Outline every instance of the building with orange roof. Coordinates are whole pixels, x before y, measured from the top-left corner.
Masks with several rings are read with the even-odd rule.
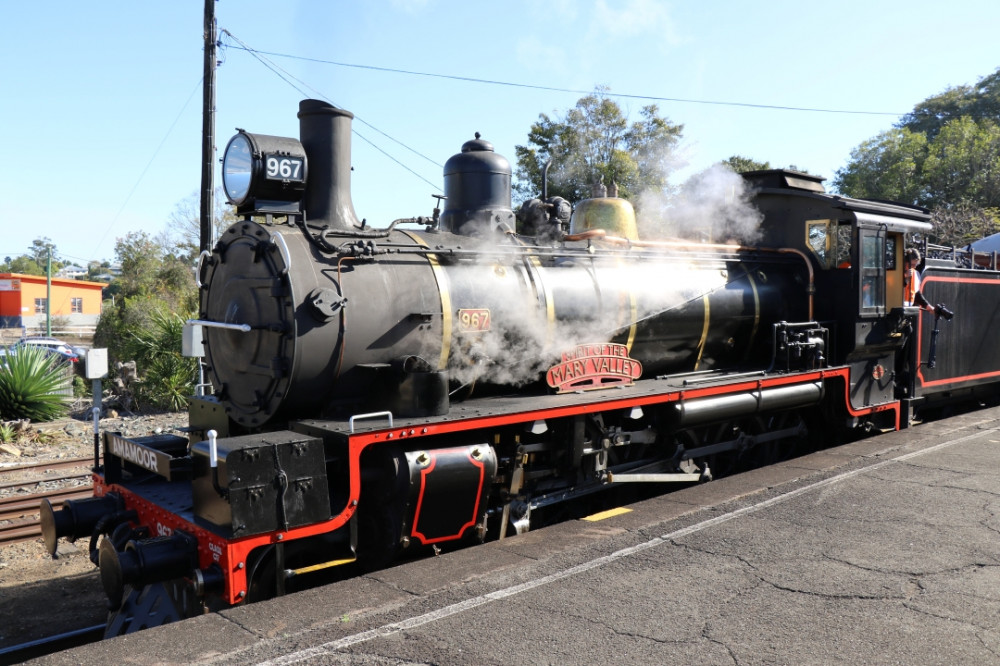
[[[51,309],[49,301],[46,276],[40,276],[15,273],[0,273],[0,328],[15,328],[45,330],[46,318],[50,311],[52,317],[58,317],[68,325],[75,327],[95,327],[101,314],[102,300],[102,290],[106,283],[52,277],[51,282]]]

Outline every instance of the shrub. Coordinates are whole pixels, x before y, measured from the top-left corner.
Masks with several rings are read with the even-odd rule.
[[[72,389],[74,398],[86,398],[90,397],[92,392],[91,387],[79,374],[74,374],[72,380]]]
[[[30,345],[25,345],[14,354],[8,349],[0,368],[0,420],[29,419],[34,422],[49,421],[65,415],[69,408],[71,376],[64,364],[43,349]]]
[[[158,311],[151,314],[151,328],[134,330],[131,335],[137,350],[136,361],[141,377],[137,396],[140,402],[156,407],[176,411],[184,409],[187,405],[187,399],[193,392],[198,366],[198,359],[181,356],[183,330],[185,318],[176,313],[165,313]]]
[[[94,346],[107,348],[111,365],[119,361],[123,362],[138,359],[144,352],[134,333],[138,331],[149,331],[155,328],[154,318],[161,312],[168,312],[173,309],[166,301],[151,297],[123,297],[113,306],[105,305],[98,323],[94,338]]]

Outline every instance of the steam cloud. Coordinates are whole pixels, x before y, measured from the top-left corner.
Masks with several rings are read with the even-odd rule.
[[[462,281],[457,291],[478,295],[477,307],[490,309],[493,326],[489,333],[454,337],[448,369],[453,381],[467,385],[479,382],[518,386],[537,381],[566,352],[581,344],[605,342],[635,322],[667,312],[680,310],[703,295],[726,287],[718,265],[694,267],[688,259],[664,256],[664,261],[639,261],[624,272],[606,268],[586,270],[541,269],[557,307],[563,308],[551,323],[538,303],[526,303],[523,297],[534,293],[537,286],[526,283],[523,274],[502,288],[483,264],[460,275],[450,271],[450,278]],[[642,193],[635,202],[641,240],[681,239],[694,242],[751,244],[759,240],[762,215],[750,202],[750,192],[742,177],[720,163],[695,175],[678,188]],[[691,349],[679,346],[667,353],[675,358],[660,360],[684,362]],[[639,284],[637,310],[630,308],[627,294],[635,292]],[[675,167],[680,163],[676,152],[659,157]],[[489,294],[488,302],[482,302],[483,294]]]
[[[552,321],[537,301],[534,284],[524,282],[525,275],[510,274],[498,281],[489,266],[468,266],[448,272],[452,290],[457,293],[476,294],[477,305],[491,310],[491,326],[488,332],[459,333],[453,337],[448,368],[451,379],[461,384],[480,382],[517,386],[536,381],[567,352],[579,345],[606,342],[628,330],[633,324],[667,312],[681,313],[690,302],[699,302],[703,295],[725,287],[727,278],[716,261],[693,266],[688,255],[675,253],[661,261],[634,259],[625,271],[617,260],[600,261],[592,265],[538,267],[539,275],[557,309]],[[693,344],[681,343],[670,351],[659,346],[656,364],[682,362],[692,353]]]
[[[750,191],[742,177],[726,166],[717,164],[691,177],[684,183],[676,194],[662,191],[641,193],[636,204],[640,235],[649,238],[665,238],[674,237],[703,242],[737,242],[751,245],[760,238],[761,213],[750,203]]]

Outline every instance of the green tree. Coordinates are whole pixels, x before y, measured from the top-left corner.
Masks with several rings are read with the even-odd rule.
[[[52,257],[53,261],[58,261],[58,254],[54,245],[49,237],[42,237],[32,241],[32,245],[28,249],[28,256],[35,261],[39,266],[44,266],[47,262],[50,246],[52,250]]]
[[[922,177],[926,190],[926,195],[921,203],[933,208],[957,204],[969,204],[987,208],[1000,206],[1000,128],[995,122],[988,120],[975,121],[970,116],[963,116],[947,122],[929,144],[927,157],[924,163]]]
[[[41,274],[45,273],[48,262],[50,248],[53,274],[65,264],[60,259],[54,243],[47,237],[41,237],[32,241],[32,245],[28,248],[28,252],[27,256],[41,269]]]
[[[974,86],[962,85],[950,88],[917,104],[912,112],[903,117],[899,125],[913,132],[925,134],[929,139],[933,139],[949,121],[962,117],[968,117],[974,120],[991,119],[995,121],[1000,118],[1000,68],[995,72],[982,78]]]
[[[177,394],[191,394],[196,366],[193,360],[180,358],[179,330],[185,319],[194,315],[197,305],[197,291],[190,262],[186,257],[178,256],[177,248],[164,238],[154,238],[143,232],[132,232],[116,242],[116,257],[122,268],[122,274],[114,279],[110,288],[115,294],[114,305],[105,305],[95,333],[95,347],[106,347],[113,362],[135,361],[141,389],[137,392],[141,407],[177,408]]]
[[[905,128],[895,128],[883,132],[875,137],[864,142],[852,151],[848,165],[837,171],[833,184],[837,191],[854,197],[882,199],[922,206],[926,197],[925,187],[921,181],[922,168],[928,152],[927,137],[922,133],[914,133]]]
[[[179,255],[194,260],[200,253],[200,193],[195,192],[176,204],[170,216],[171,241],[177,249]],[[222,188],[218,188],[214,194],[213,233],[212,245],[229,226],[240,219],[235,212],[235,208],[227,203]]]
[[[925,207],[931,210],[936,229],[928,237],[936,243],[960,246],[996,228],[995,222],[1000,216],[1000,69],[971,86],[958,86],[924,100],[894,128],[885,131],[854,149],[846,166],[837,171],[833,187],[841,193],[850,196],[891,200]]]
[[[198,359],[185,357],[181,353],[182,338],[185,318],[176,313],[157,311],[151,316],[152,327],[135,330],[132,335],[136,357],[142,360],[144,373],[136,394],[141,404],[176,411],[183,409],[194,390],[194,382],[198,369]]]
[[[114,280],[122,297],[149,297],[161,299],[176,311],[189,311],[195,309],[197,297],[192,268],[186,256],[179,256],[177,249],[164,237],[155,238],[142,231],[135,231],[116,241],[116,257],[121,266],[121,275]]]
[[[27,255],[21,255],[10,260],[8,264],[8,272],[17,273],[28,275],[45,275],[45,270],[44,265],[40,266],[32,258]]]
[[[720,163],[739,173],[743,173],[761,170],[767,170],[772,168],[768,161],[760,162],[747,157],[737,155],[733,155]]]
[[[985,209],[965,204],[960,204],[955,206],[935,208],[932,212],[932,222],[934,229],[928,237],[937,243],[951,246],[962,247],[974,241],[996,233],[1000,233],[1000,209]]]
[[[46,275],[49,247],[52,247],[52,269],[54,274],[63,264],[58,258],[58,254],[54,245],[49,238],[43,237],[34,240],[27,253],[14,257],[6,257],[0,267],[0,272],[9,272],[30,275]]]
[[[95,280],[100,275],[110,274],[111,265],[109,261],[103,261],[91,260],[87,265],[87,280]]]
[[[667,185],[672,150],[681,137],[683,128],[658,115],[658,107],[653,104],[640,109],[640,119],[630,123],[626,113],[615,101],[606,96],[607,88],[598,88],[593,94],[583,97],[562,117],[552,118],[543,113],[529,129],[528,145],[515,147],[517,164],[516,170],[515,197],[519,202],[541,193],[544,165],[551,159],[548,194],[576,201],[591,197],[591,186],[602,181],[607,185],[617,183],[620,197],[631,198],[648,189],[663,190]]]

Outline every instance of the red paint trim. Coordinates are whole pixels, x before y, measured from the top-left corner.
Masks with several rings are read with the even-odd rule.
[[[860,416],[895,409],[898,417],[899,403],[894,401],[864,408],[854,408],[851,404],[849,394],[849,367],[834,368],[744,381],[737,383],[687,389],[670,389],[656,394],[557,407],[539,409],[494,416],[487,416],[423,425],[418,427],[386,429],[351,435],[350,439],[352,452],[356,445],[363,449],[369,445],[391,440],[441,435],[472,430],[500,427],[531,421],[560,418],[602,411],[663,404],[685,400],[724,395],[765,388],[823,381],[838,377],[843,379],[845,387],[845,407],[851,416]],[[352,468],[352,487],[354,473]]]
[[[613,399],[554,408],[538,409],[498,416],[486,416],[401,429],[397,428],[348,435],[349,489],[347,501],[340,513],[325,521],[280,532],[267,533],[230,541],[162,509],[121,486],[105,483],[101,477],[95,475],[94,494],[99,497],[113,491],[122,497],[126,507],[137,510],[138,524],[149,525],[154,531],[181,530],[195,537],[199,543],[199,566],[204,568],[217,563],[224,573],[225,585],[223,599],[231,605],[239,603],[248,589],[246,562],[250,552],[259,547],[335,531],[348,523],[356,510],[361,488],[360,456],[368,446],[389,441],[441,435],[464,431],[494,428],[537,420],[553,419],[600,411],[663,404],[684,400],[723,395],[764,388],[822,381],[838,378],[843,379],[845,408],[850,415],[856,417],[887,411],[895,412],[896,429],[899,430],[900,408],[898,401],[858,409],[852,408],[849,392],[849,368],[828,369],[691,389],[671,389],[652,395]],[[476,462],[481,468],[481,483],[472,523],[478,513],[485,471],[481,463]],[[421,502],[424,481],[422,477]]]
[[[921,279],[921,285],[931,282],[940,282],[966,284],[991,284],[1000,286],[1000,280],[996,279],[946,277],[935,275],[929,275]]]
[[[485,465],[480,461],[475,460],[472,456],[466,453],[469,462],[479,468],[480,476],[476,497],[471,520],[462,525],[456,534],[431,539],[422,533],[418,531],[418,527],[428,477],[436,465],[438,455],[449,450],[429,451],[431,461],[427,468],[421,470],[421,484],[414,516],[413,527],[410,535],[417,538],[425,545],[459,539],[466,529],[475,525],[481,499],[485,477]]]
[[[291,541],[332,531],[343,525],[353,514],[353,508],[346,509],[340,515],[328,521],[282,531],[251,536],[231,541],[163,509],[124,487],[116,484],[106,484],[103,478],[95,475],[94,486],[94,496],[100,497],[112,492],[118,494],[127,509],[134,509],[138,515],[135,524],[150,527],[151,537],[170,535],[174,531],[181,531],[197,539],[199,567],[203,569],[215,564],[222,569],[225,581],[224,600],[231,605],[240,603],[247,592],[247,558],[254,549],[284,541]]]
[[[921,325],[924,311],[922,310],[918,313],[917,330],[917,359],[918,363],[917,376],[920,388],[940,386],[1000,377],[1000,370],[961,376],[930,380],[924,378],[923,372],[922,349],[923,351],[922,336],[923,330]],[[1000,280],[977,278],[955,278],[930,275],[921,280],[921,286],[935,282],[959,284],[986,284],[1000,287]]]
[[[847,413],[854,417],[864,416],[891,410],[894,414],[894,429],[898,431],[900,428],[900,420],[901,410],[899,401],[892,401],[885,403],[868,407],[860,408],[854,408],[850,398],[850,373],[849,368],[842,368],[827,374],[826,379],[837,375],[843,380],[844,388],[844,402]]]

